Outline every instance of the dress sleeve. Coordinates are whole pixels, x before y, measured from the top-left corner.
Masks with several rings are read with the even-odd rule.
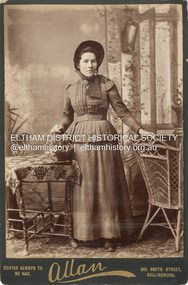
[[[108,99],[113,109],[120,119],[136,133],[138,133],[139,129],[142,128],[143,128],[136,120],[123,102],[115,85],[113,85],[113,86],[107,93]]]
[[[74,112],[73,108],[71,104],[71,101],[69,97],[68,87],[65,92],[65,97],[64,104],[63,113],[61,121],[61,126],[63,127],[63,131],[67,131],[66,130],[73,121],[74,119]]]

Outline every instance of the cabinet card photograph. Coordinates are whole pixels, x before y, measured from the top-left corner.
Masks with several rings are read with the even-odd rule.
[[[15,3],[8,1],[1,4],[3,47],[4,51],[1,55],[4,71],[1,102],[3,102],[4,143],[0,151],[4,158],[1,187],[2,205],[2,243],[4,248],[1,252],[2,264],[2,284],[60,284],[160,284],[185,284],[187,276],[185,230],[185,174],[186,169],[184,140],[186,136],[183,124],[183,107],[186,103],[185,92],[185,69],[184,62],[186,1],[158,1],[113,3],[69,3],[61,1],[49,1],[45,3],[19,0]]]

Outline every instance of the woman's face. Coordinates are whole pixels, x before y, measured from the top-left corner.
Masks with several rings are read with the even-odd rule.
[[[81,57],[78,67],[79,68],[81,73],[85,76],[90,78],[91,77],[95,75],[97,68],[97,62],[95,54],[90,52],[86,52],[82,54]]]

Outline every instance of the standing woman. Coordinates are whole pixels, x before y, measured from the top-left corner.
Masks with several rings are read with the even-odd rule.
[[[84,41],[77,48],[74,55],[74,66],[80,78],[77,82],[67,87],[62,121],[60,127],[56,126],[56,130],[70,134],[83,134],[83,141],[75,142],[73,157],[78,163],[81,169],[82,177],[81,186],[75,185],[73,192],[72,215],[73,213],[73,234],[75,242],[80,241],[94,241],[102,238],[105,239],[105,247],[107,251],[115,251],[115,239],[132,233],[133,226],[130,201],[128,191],[120,150],[116,150],[119,141],[108,141],[104,135],[102,141],[88,140],[89,136],[99,135],[116,134],[117,132],[113,126],[107,119],[107,111],[110,104],[122,121],[138,134],[146,133],[137,121],[136,121],[123,102],[114,83],[110,79],[98,74],[98,70],[104,58],[104,50],[101,44],[95,41]],[[96,150],[96,146],[103,146],[106,148]],[[86,145],[85,149],[80,147]]]

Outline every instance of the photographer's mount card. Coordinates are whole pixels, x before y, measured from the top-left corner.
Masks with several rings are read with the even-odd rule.
[[[186,97],[187,85],[187,44],[186,40],[187,12],[187,2],[182,0],[134,1],[78,1],[49,0],[44,1],[26,0],[0,1],[0,35],[2,42],[0,46],[1,89],[0,96],[0,158],[1,182],[0,186],[1,206],[1,283],[7,284],[186,284],[187,280],[187,176],[187,119],[188,101]]]

